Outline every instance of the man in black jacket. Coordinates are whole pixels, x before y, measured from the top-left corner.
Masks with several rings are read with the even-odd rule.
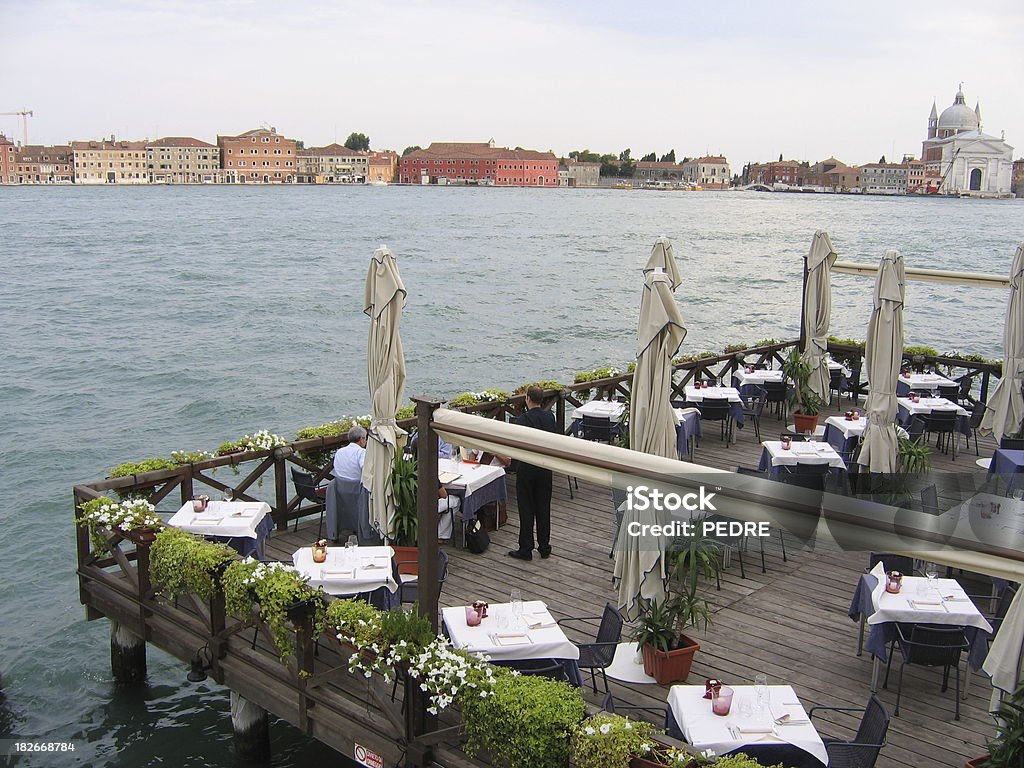
[[[519,548],[508,552],[509,556],[522,560],[532,560],[532,551],[534,547],[534,528],[536,523],[537,548],[542,558],[549,558],[551,551],[550,540],[551,516],[552,474],[550,470],[520,462],[517,471],[517,502],[520,521]],[[530,386],[526,393],[527,411],[513,419],[512,423],[552,432],[559,432],[554,417],[550,411],[542,408],[543,390],[536,386]]]

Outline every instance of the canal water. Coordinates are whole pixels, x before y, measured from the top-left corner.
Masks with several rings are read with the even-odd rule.
[[[446,395],[549,378],[570,381],[574,371],[631,360],[645,260],[657,235],[671,237],[684,281],[676,294],[689,331],[681,351],[720,350],[726,344],[797,336],[801,261],[816,228],[828,230],[843,260],[875,263],[889,247],[901,250],[907,265],[1006,274],[1016,245],[1024,239],[1022,202],[740,193],[367,187],[246,187],[0,188],[0,350],[0,422],[6,434],[0,448],[0,671],[5,697],[0,724],[19,736],[78,743],[75,754],[22,765],[221,766],[231,762],[227,693],[209,684],[189,685],[184,665],[151,649],[149,686],[132,692],[115,690],[109,679],[107,623],[86,623],[76,594],[71,485],[103,477],[114,464],[182,450],[213,449],[222,441],[264,428],[290,437],[298,428],[369,411],[365,371],[366,317],[362,314],[363,282],[371,252],[383,242],[395,252],[410,296],[402,328],[408,367],[407,394]],[[1006,291],[915,283],[907,289],[907,341],[999,358]],[[870,309],[871,280],[837,275],[834,280],[833,334],[863,339]],[[280,723],[273,729],[276,766],[301,766],[334,755]]]

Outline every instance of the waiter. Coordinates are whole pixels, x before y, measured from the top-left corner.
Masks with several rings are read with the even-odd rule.
[[[518,466],[516,492],[520,521],[519,548],[508,552],[509,557],[527,561],[531,560],[534,547],[534,527],[536,527],[536,545],[541,558],[547,559],[551,553],[550,539],[551,519],[552,471],[520,462]],[[550,411],[541,407],[543,389],[537,386],[530,386],[526,393],[527,411],[511,420],[513,424],[530,427],[549,432],[558,432],[554,416]]]

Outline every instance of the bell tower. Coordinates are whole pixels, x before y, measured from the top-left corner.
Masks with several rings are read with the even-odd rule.
[[[937,135],[937,131],[938,115],[935,101],[933,99],[933,104],[930,115],[928,119],[928,139],[934,139]]]

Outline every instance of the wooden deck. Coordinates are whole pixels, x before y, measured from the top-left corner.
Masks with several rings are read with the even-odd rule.
[[[737,561],[723,574],[720,592],[710,585],[707,593],[714,606],[714,623],[706,633],[695,633],[702,647],[695,660],[691,681],[714,677],[738,683],[751,683],[756,673],[767,673],[770,682],[792,684],[805,706],[857,707],[866,704],[871,675],[870,656],[856,657],[857,625],[846,616],[852,593],[867,561],[866,553],[804,552],[787,538],[788,561],[784,563],[777,535],[766,544],[767,573],[762,573],[756,544],[746,557],[746,579],[741,578]],[[556,477],[553,505],[552,558],[525,563],[505,556],[516,545],[518,530],[513,476],[509,477],[509,524],[493,534],[490,550],[480,556],[449,546],[450,573],[441,595],[441,605],[462,605],[473,600],[506,601],[511,587],[521,588],[524,598],[545,600],[555,617],[599,615],[606,601],[615,601],[611,580],[613,562],[609,557],[612,522],[610,491],[581,481],[571,500],[565,477]],[[960,722],[953,721],[953,692],[940,693],[940,672],[911,666],[907,671],[900,716],[892,720],[887,744],[878,763],[879,768],[962,765],[965,759],[985,753],[984,742],[995,733],[986,711],[990,688],[984,675],[974,674],[969,700],[962,702]],[[725,448],[715,431],[701,441],[694,460],[715,467],[733,469],[738,465],[756,466],[761,450],[750,429],[737,431],[737,442]],[[269,556],[287,561],[298,547],[307,546],[315,535],[316,520],[300,525],[298,532],[274,533],[269,546]],[[654,685],[629,685],[611,681],[617,702],[663,705],[668,689]],[[979,473],[973,446],[954,462],[938,452],[933,457],[933,470]],[[826,735],[850,738],[855,721],[825,721],[818,729]],[[786,426],[767,413],[763,418],[762,437],[770,438]],[[895,702],[895,687],[878,693],[891,712]],[[982,439],[981,456],[990,456],[995,445]],[[586,688],[587,700],[599,705],[601,699]]]

